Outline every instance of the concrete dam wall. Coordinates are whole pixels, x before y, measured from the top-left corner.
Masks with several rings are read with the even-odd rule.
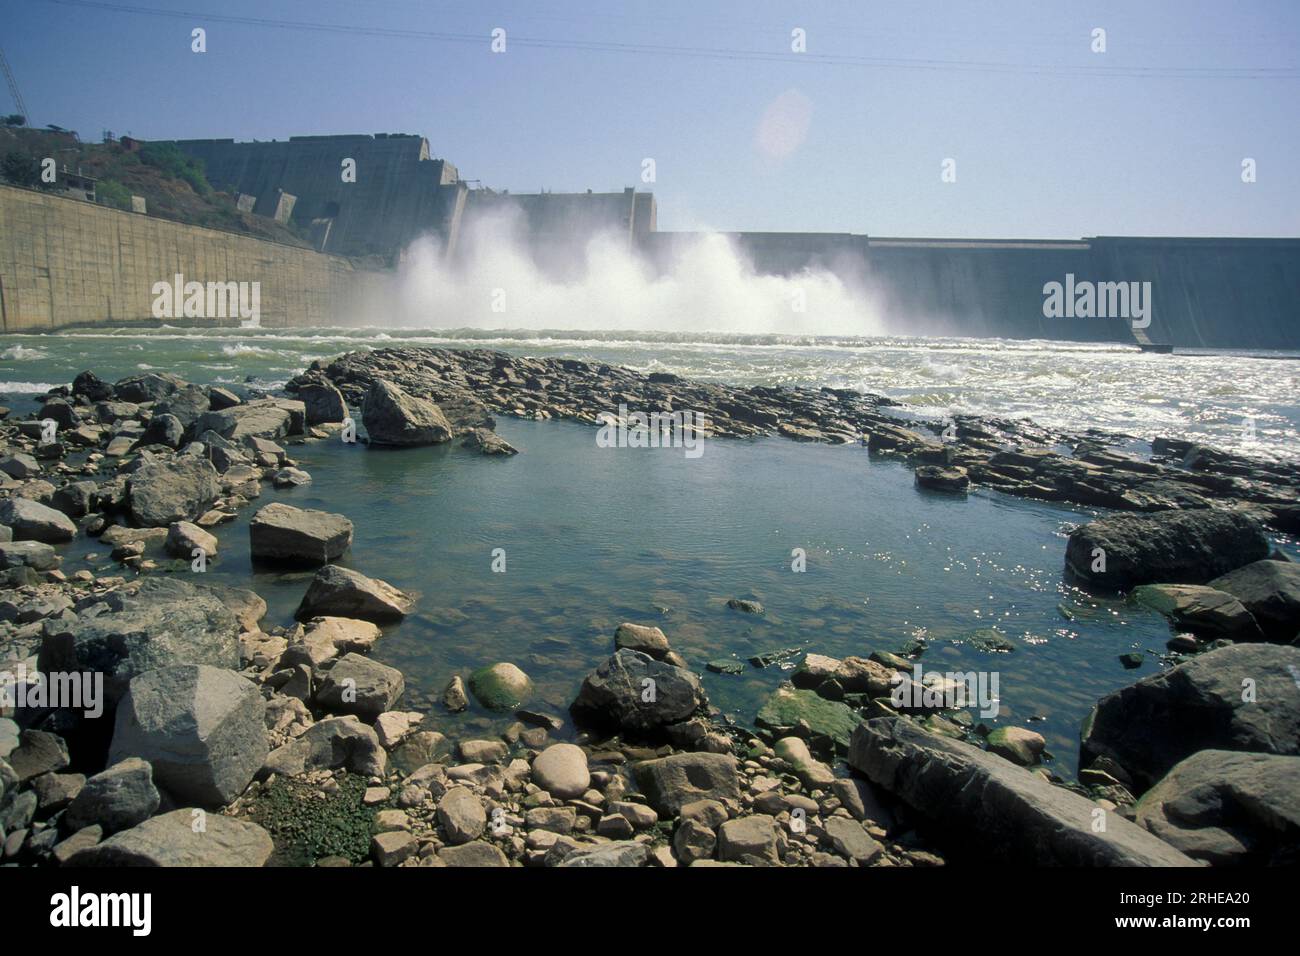
[[[1070,241],[913,239],[827,233],[735,233],[731,237],[760,274],[794,274],[807,267],[825,267],[866,292],[895,333],[1124,343],[1147,342],[1177,347],[1300,350],[1300,239],[1209,239],[1101,237]],[[153,313],[155,283],[182,275],[186,281],[259,283],[261,325],[265,327],[382,323],[371,310],[389,299],[392,272],[365,269],[355,260],[232,233],[186,225],[29,190],[0,185],[0,329],[9,332],[48,331],[76,325],[114,325],[159,321]],[[1044,286],[1070,278],[1081,283],[1149,284],[1150,325],[1135,334],[1131,317],[1047,316],[1044,312]],[[693,235],[630,228],[630,246],[663,268]]]
[[[173,281],[178,273],[187,281],[258,283],[261,327],[333,325],[355,323],[363,302],[371,301],[386,285],[386,273],[360,270],[351,260],[302,248],[118,210],[78,200],[0,185],[0,328],[5,332],[44,332],[77,325],[156,324],[154,284]],[[226,321],[209,318],[187,321],[239,325],[238,317]],[[181,315],[170,324],[186,324]]]
[[[794,275],[807,268],[825,268],[868,293],[891,329],[898,334],[938,335],[1126,343],[1144,341],[1183,348],[1215,348],[1300,350],[1300,239],[1226,239],[1100,237],[1068,241],[895,238],[829,233],[735,233],[730,236],[760,274]],[[1078,283],[1150,283],[1150,324],[1135,335],[1130,316],[1046,316],[1044,288],[1050,282],[1065,284],[1069,275]],[[659,232],[640,237],[639,243],[652,263],[663,267],[693,234]]]

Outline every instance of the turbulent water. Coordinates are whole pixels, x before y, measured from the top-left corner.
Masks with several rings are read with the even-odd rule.
[[[11,403],[23,394],[66,382],[86,367],[109,379],[148,370],[168,370],[194,381],[281,383],[312,361],[350,350],[406,344],[481,347],[537,356],[558,355],[601,360],[646,371],[665,370],[700,379],[739,384],[778,384],[847,387],[888,395],[938,413],[973,413],[1032,418],[1043,424],[1073,430],[1098,427],[1148,439],[1161,435],[1191,438],[1269,458],[1300,457],[1300,356],[1293,353],[1242,354],[1225,352],[1169,355],[1144,354],[1131,347],[1006,340],[827,337],[639,332],[496,331],[475,329],[407,330],[360,328],[273,330],[96,330],[53,335],[9,336],[0,345],[0,393]]]
[[[1161,667],[1168,626],[1155,614],[1080,591],[1062,574],[1066,532],[1093,512],[1069,506],[1012,499],[985,489],[960,499],[918,490],[904,463],[873,460],[862,446],[805,445],[778,439],[710,441],[698,460],[677,449],[600,449],[586,425],[501,418],[497,430],[522,453],[504,460],[451,445],[388,452],[334,441],[293,446],[292,454],[315,478],[307,487],[265,492],[256,505],[275,500],[347,514],[357,529],[343,563],[418,595],[417,612],[381,639],[374,655],[404,670],[410,705],[429,710],[432,726],[460,739],[501,729],[503,722],[480,712],[451,717],[429,704],[452,674],[504,659],[518,663],[536,680],[541,705],[562,713],[586,673],[611,652],[614,628],[624,620],[660,625],[695,671],[720,658],[739,661],[776,648],[796,647],[837,656],[896,650],[919,638],[928,642],[921,661],[929,670],[998,672],[1001,713],[987,723],[1016,723],[1043,732],[1060,773],[1074,773],[1079,725],[1097,698]],[[728,382],[855,386],[941,409],[1019,415],[1074,429],[1098,425],[1139,435],[1188,434],[1238,448],[1241,416],[1255,416],[1257,444],[1288,455],[1297,448],[1297,364],[1279,357],[1147,356],[1128,350],[989,341],[595,334],[299,330],[287,333],[165,330],[8,337],[0,354],[0,389],[15,408],[87,367],[108,380],[156,368],[199,382],[282,382],[309,362],[351,349],[404,343],[491,347],[530,355],[568,355]],[[274,573],[249,564],[246,514],[217,529],[222,548],[208,574],[259,591],[270,603],[266,627],[289,623],[311,573]],[[761,702],[789,673],[780,665],[702,677],[710,699],[735,721],[749,727]],[[66,550],[64,569],[117,570],[97,540],[80,538]],[[1010,653],[985,653],[968,641],[974,630],[993,627],[1012,643]],[[726,608],[728,597],[758,598],[768,613],[752,617]],[[1145,653],[1140,669],[1126,670],[1118,657],[1133,650]],[[506,573],[492,571],[493,550],[505,551]],[[792,570],[793,549],[806,553],[807,571]]]

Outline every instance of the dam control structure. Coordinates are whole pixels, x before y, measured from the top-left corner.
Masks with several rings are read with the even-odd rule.
[[[289,224],[312,249],[168,221],[50,194],[0,185],[0,327],[5,331],[45,331],[75,325],[116,325],[150,321],[148,289],[158,279],[180,274],[208,280],[262,280],[264,325],[327,325],[354,322],[357,304],[382,285],[413,241],[430,235],[454,258],[474,225],[502,212],[512,215],[538,267],[555,276],[570,277],[583,265],[577,252],[595,235],[614,236],[653,268],[666,269],[699,236],[658,230],[655,195],[630,188],[611,192],[521,193],[490,189],[462,179],[456,165],[435,156],[422,135],[390,134],[295,137],[282,141],[240,143],[230,139],[175,140],[177,148],[202,161],[211,186],[232,196],[242,210]],[[1137,344],[1150,349],[1220,348],[1300,351],[1300,238],[1091,237],[1074,240],[913,238],[844,233],[727,233],[758,274],[795,275],[809,268],[827,269],[870,296],[891,326],[912,334]],[[1046,292],[1054,283],[1080,294],[1063,315],[1049,308]]]

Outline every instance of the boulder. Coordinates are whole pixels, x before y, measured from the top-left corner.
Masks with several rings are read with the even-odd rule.
[[[752,866],[779,866],[776,829],[774,819],[764,814],[729,819],[718,828],[718,860]]]
[[[175,579],[145,579],[135,591],[120,590],[108,593],[102,603],[83,610],[75,621],[48,621],[38,659],[41,671],[97,671],[105,674],[105,693],[111,702],[121,697],[132,677],[158,668],[181,664],[205,665],[232,670],[240,668],[237,618],[212,591]]]
[[[740,790],[737,775],[737,760],[732,754],[694,753],[683,753],[641,762],[635,766],[634,771],[638,786],[649,802],[663,817],[671,818],[679,814],[685,805],[704,800],[738,808],[740,803]]]
[[[986,743],[989,751],[1023,767],[1027,767],[1038,763],[1046,747],[1046,740],[1042,735],[1022,727],[1007,726],[994,729],[986,736]]]
[[[481,802],[470,789],[460,786],[449,788],[438,803],[437,816],[449,842],[453,844],[463,844],[480,836],[485,831],[487,820],[486,813]]]
[[[657,660],[642,652],[625,649],[618,651],[587,676],[569,710],[576,720],[595,727],[618,728],[634,733],[647,734],[686,719],[707,701],[697,676],[689,671]]]
[[[268,750],[265,738],[265,704],[257,687],[237,673],[204,665],[180,665],[150,671],[131,680],[129,691],[118,707],[109,761],[113,763],[135,756],[151,763],[154,781],[178,799],[197,806],[222,807],[242,793],[266,759]]]
[[[486,428],[478,427],[469,431],[461,444],[465,447],[475,449],[486,455],[510,456],[518,453],[516,449],[493,431]]]
[[[867,833],[863,825],[857,821],[833,815],[826,820],[824,826],[827,842],[837,853],[864,866],[870,865],[883,854],[885,847]]]
[[[580,849],[568,855],[557,866],[574,868],[591,867],[640,867],[645,865],[649,855],[647,847],[642,843],[628,840],[600,844],[595,847]]]
[[[160,416],[169,416],[175,419],[183,429],[189,428],[198,418],[210,409],[210,399],[204,389],[195,385],[186,385],[157,403],[153,410],[154,417],[150,423],[150,429]]]
[[[114,764],[102,772],[90,778],[64,814],[63,823],[66,830],[75,831],[94,825],[100,825],[106,835],[136,826],[151,817],[160,807],[160,794],[154,784],[151,766],[147,761],[132,757]]]
[[[343,515],[298,508],[277,501],[260,508],[249,523],[250,552],[253,560],[313,565],[325,564],[342,556],[351,545],[353,538],[353,523]]]
[[[95,509],[99,488],[95,482],[87,480],[68,483],[55,491],[50,500],[51,507],[62,512],[73,520],[83,517]]]
[[[383,776],[387,763],[387,757],[374,730],[354,716],[325,718],[315,723],[302,735],[271,752],[264,763],[263,772],[294,776],[309,770],[344,768],[362,776]]]
[[[522,670],[512,663],[501,662],[478,669],[470,674],[468,682],[469,690],[480,704],[490,710],[501,711],[511,711],[523,704],[533,695],[533,682]]]
[[[661,628],[628,623],[623,623],[615,630],[615,649],[627,649],[639,651],[659,660],[663,660],[669,653],[671,649],[667,638]]]
[[[176,521],[195,519],[206,510],[221,493],[219,477],[212,465],[200,458],[182,456],[168,461],[157,460],[143,464],[130,474],[127,485],[128,505],[132,518],[137,524],[147,527],[166,527]]]
[[[99,378],[92,372],[88,370],[80,373],[74,378],[71,389],[73,396],[85,396],[90,402],[97,402],[107,400],[113,396],[113,386]]]
[[[413,604],[412,598],[382,580],[369,578],[358,572],[335,565],[326,565],[316,573],[295,614],[299,620],[328,616],[355,618],[380,623],[398,621],[409,612]]]
[[[915,484],[919,487],[950,493],[963,493],[967,491],[970,482],[966,468],[954,465],[944,466],[931,464],[918,466],[915,471]]]
[[[318,381],[300,385],[297,390],[297,396],[304,404],[307,425],[343,422],[348,416],[348,409],[342,393],[330,383],[323,381]]]
[[[38,461],[32,456],[22,452],[17,452],[0,457],[0,471],[17,480],[24,480],[38,478],[42,475],[42,468]]]
[[[805,787],[812,789],[826,789],[836,780],[830,766],[813,758],[805,741],[796,737],[787,737],[776,741],[773,747],[775,755],[788,763]]]
[[[291,408],[272,400],[259,400],[216,411],[210,411],[200,416],[193,425],[194,434],[199,435],[210,430],[228,440],[238,442],[248,437],[253,437],[274,440],[293,433],[293,417]],[[302,413],[305,421],[305,408]]]
[[[509,867],[509,861],[502,851],[492,844],[481,841],[476,841],[460,845],[446,846],[438,850],[437,857],[442,864],[449,867]]]
[[[1203,750],[1183,760],[1143,796],[1135,808],[1136,822],[1164,841],[1196,859],[1215,865],[1294,865],[1300,861],[1300,756],[1288,756]]]
[[[24,783],[43,774],[56,772],[68,766],[70,762],[69,751],[63,739],[55,734],[45,731],[27,729],[20,732],[18,744],[5,759],[15,776],[15,783]]]
[[[50,570],[58,567],[61,561],[52,545],[33,540],[0,542],[0,569],[6,569],[25,566],[38,571]]]
[[[138,442],[138,446],[161,445],[175,449],[181,446],[184,436],[184,425],[175,415],[155,413]]]
[[[771,740],[792,736],[806,738],[815,752],[844,752],[848,749],[850,737],[860,720],[852,708],[842,702],[822,698],[815,691],[798,689],[788,684],[783,684],[770,695],[755,717],[756,726]]]
[[[370,442],[377,445],[410,446],[436,444],[450,440],[453,435],[452,426],[437,405],[424,399],[408,394],[394,384],[376,379],[366,395],[363,408],[363,422]]]
[[[1236,597],[1224,591],[1205,585],[1152,584],[1137,586],[1129,596],[1133,602],[1162,614],[1178,627],[1210,638],[1225,637],[1235,640],[1254,641],[1262,640],[1264,636],[1253,616]]]
[[[1268,640],[1285,643],[1293,641],[1300,633],[1300,564],[1287,561],[1261,560],[1240,568],[1212,581],[1211,586],[1234,597],[1250,612]]]
[[[1087,866],[1194,866],[1192,859],[1115,813],[1106,813],[1092,800],[1048,782],[1045,778],[964,742],[929,733],[906,717],[879,717],[863,723],[853,733],[848,759],[849,765],[904,802],[949,836],[955,846],[967,846],[989,864]],[[1105,828],[1093,828],[1099,813],[1104,814]]]
[[[1176,764],[1200,750],[1210,749],[1293,755],[1300,754],[1300,700],[1295,675],[1300,673],[1300,648],[1268,644],[1237,644],[1202,654],[1102,698],[1084,724],[1081,738],[1082,764],[1086,766],[1098,757],[1108,757],[1130,773],[1139,793],[1166,775]]]
[[[359,654],[349,653],[338,660],[325,674],[315,696],[317,705],[333,712],[356,714],[364,718],[372,719],[391,709],[404,690],[404,679],[401,671]]]
[[[557,743],[546,748],[534,760],[532,767],[533,782],[556,798],[561,800],[577,798],[590,789],[591,780],[586,753],[578,746],[566,743]]]
[[[218,540],[216,536],[188,521],[180,521],[170,524],[164,546],[166,551],[175,557],[187,559],[195,558],[195,551],[201,551],[208,559],[216,555],[218,548]]]
[[[1119,514],[1086,523],[1069,534],[1066,555],[1067,566],[1082,579],[1104,588],[1127,589],[1144,583],[1206,583],[1214,578],[1268,556],[1272,548],[1260,522],[1242,512],[1196,509],[1163,511],[1149,514]]]
[[[270,834],[256,824],[216,814],[204,814],[202,828],[195,826],[198,810],[178,809],[145,821],[137,826],[114,835],[94,846],[77,851],[68,859],[68,865],[75,867],[185,866],[190,867],[262,867],[275,849]]]
[[[120,380],[115,385],[113,391],[114,397],[120,401],[135,403],[156,402],[176,392],[188,383],[171,373],[150,373],[139,376],[135,376]]]
[[[252,590],[224,585],[211,584],[201,586],[216,596],[234,615],[240,628],[245,631],[256,631],[261,620],[267,612],[267,602]]]
[[[29,540],[53,544],[70,541],[76,536],[77,526],[62,512],[27,498],[16,497],[0,501],[0,523],[12,529],[13,539],[19,541]]]

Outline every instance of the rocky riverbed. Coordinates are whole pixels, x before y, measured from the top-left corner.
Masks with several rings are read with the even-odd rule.
[[[1020,421],[922,421],[886,399],[840,390],[738,389],[566,359],[521,359],[482,350],[408,349],[353,353],[311,366],[280,395],[193,385],[161,373],[107,383],[85,372],[28,418],[0,423],[0,671],[14,675],[0,723],[0,832],[4,863],[21,865],[924,866],[989,859],[1027,864],[1176,865],[1294,862],[1300,840],[1300,576],[1269,535],[1296,530],[1298,471],[1163,439],[1143,456],[1122,435],[1059,435]],[[354,527],[346,514],[255,502],[266,483],[288,488],[312,481],[292,455],[305,442],[358,439],[395,448],[456,441],[493,456],[515,453],[493,430],[495,414],[599,423],[619,410],[692,414],[707,441],[776,433],[798,441],[865,442],[874,454],[905,457],[922,487],[959,496],[974,482],[1004,493],[1115,509],[1073,532],[1062,560],[1071,573],[1094,588],[1119,591],[1169,617],[1175,666],[1102,699],[1081,733],[1085,770],[1066,782],[1044,765],[1044,739],[1027,727],[987,725],[944,684],[913,686],[924,648],[837,659],[792,648],[797,667],[746,727],[722,718],[664,629],[629,621],[609,635],[609,658],[588,674],[567,713],[536,706],[531,678],[510,660],[451,675],[433,707],[452,715],[474,706],[507,718],[501,735],[452,739],[406,702],[404,674],[368,653],[426,597],[333,563],[350,549]],[[263,626],[267,603],[249,589],[204,584],[203,569],[221,551],[221,525],[248,512],[251,557],[261,564],[312,570],[292,626]],[[116,570],[64,569],[63,548],[78,537],[97,538]],[[762,615],[762,605],[736,597],[733,613]]]

